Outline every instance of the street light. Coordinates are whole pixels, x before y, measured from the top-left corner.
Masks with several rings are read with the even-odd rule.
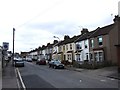
[[[14,55],[14,45],[15,33],[15,28],[13,28],[13,58],[12,63],[13,65]]]
[[[60,38],[56,36],[52,36],[55,38],[58,38],[60,42]]]

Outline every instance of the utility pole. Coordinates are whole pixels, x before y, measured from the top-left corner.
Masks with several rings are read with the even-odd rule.
[[[13,65],[14,55],[14,45],[15,33],[15,28],[13,28],[13,58],[12,63]]]

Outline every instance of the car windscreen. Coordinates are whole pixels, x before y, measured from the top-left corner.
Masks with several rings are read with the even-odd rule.
[[[61,64],[61,62],[60,61],[56,61],[53,63],[57,64]]]

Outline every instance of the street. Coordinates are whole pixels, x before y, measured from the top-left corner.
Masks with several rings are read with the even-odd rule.
[[[93,74],[85,72],[80,72],[72,71],[65,69],[56,69],[50,68],[46,65],[36,65],[36,64],[32,62],[33,63],[29,62],[25,62],[25,67],[22,67],[18,68],[20,72],[22,78],[26,88],[118,88],[118,81],[117,79],[113,79],[106,77],[100,76]]]

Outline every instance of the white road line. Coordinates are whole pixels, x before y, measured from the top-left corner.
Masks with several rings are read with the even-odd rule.
[[[109,79],[112,80],[116,80],[114,79]]]
[[[33,65],[33,62],[25,62],[32,65]]]
[[[17,83],[19,90],[20,90],[20,86],[19,81],[17,77],[17,72],[15,67],[15,74],[17,79]]]
[[[82,82],[82,80],[79,80],[79,82]]]
[[[106,82],[106,80],[99,80],[102,82]]]
[[[18,68],[16,68],[17,72],[21,82],[24,89],[25,90],[26,90],[26,88],[21,76],[21,75]]]

